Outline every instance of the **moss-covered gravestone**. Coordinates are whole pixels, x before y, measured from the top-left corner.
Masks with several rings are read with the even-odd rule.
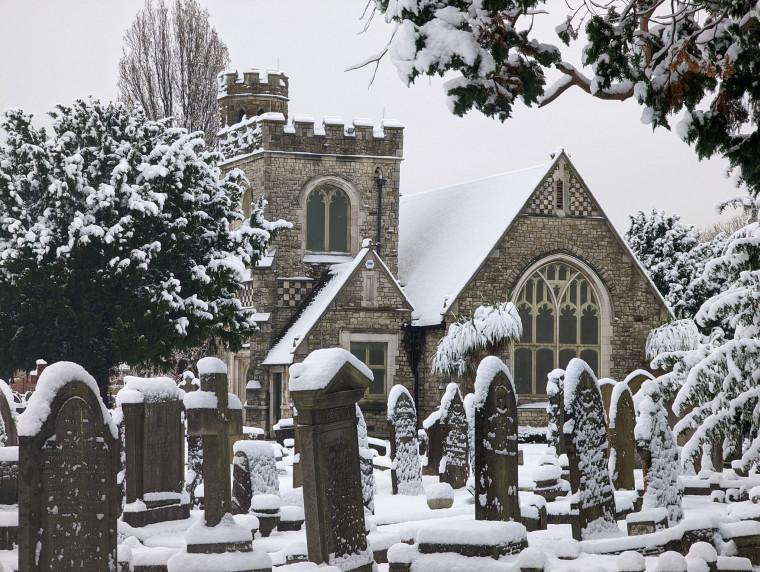
[[[521,521],[518,490],[517,402],[513,382],[509,371],[500,359],[494,356],[488,356],[482,360],[478,368],[474,388],[475,446],[475,519],[480,520]]]
[[[391,389],[388,400],[387,417],[391,433],[390,437],[392,464],[391,473],[393,494],[416,495],[424,493],[422,482],[422,475],[418,452],[419,448],[417,437],[417,417],[414,403],[409,392],[404,386],[397,384]]]
[[[618,530],[615,518],[615,503],[608,469],[607,452],[607,424],[600,390],[591,368],[582,360],[575,358],[566,367],[564,382],[564,439],[569,463],[571,483],[577,499],[571,506],[579,511],[572,523],[573,539],[584,540],[599,534],[609,534]]]
[[[24,571],[79,570],[111,572],[116,561],[117,534],[116,525],[120,510],[119,494],[116,479],[119,461],[119,447],[117,430],[100,397],[96,382],[81,366],[68,362],[58,362],[46,368],[39,379],[36,389],[18,423],[20,467],[19,490],[19,569]]]
[[[619,383],[614,386],[611,396],[609,415],[608,439],[609,443],[609,472],[615,489],[635,490],[634,465],[636,450],[634,431],[636,420],[633,398],[629,387],[624,383]]]
[[[357,432],[356,403],[364,394],[373,376],[371,370],[346,350],[333,348],[314,351],[301,363],[290,366],[290,389],[292,398],[298,411],[302,469],[304,476],[303,488],[307,543],[309,560],[318,564],[326,563],[347,571],[352,570],[368,572],[372,569],[373,558],[366,539]]]
[[[442,454],[439,469],[439,477],[441,482],[446,482],[455,489],[465,487],[469,474],[469,451],[468,424],[461,393],[457,384],[452,382],[448,385],[445,393],[441,401],[440,412],[440,418],[442,437]]]
[[[122,409],[126,466],[125,476],[126,488],[126,503],[122,519],[132,526],[139,527],[163,521],[185,519],[190,517],[190,502],[184,487],[184,448],[185,432],[182,418],[184,393],[171,378],[141,378],[128,376],[116,399],[117,406]]]
[[[561,369],[556,369],[549,373],[548,377],[546,390],[549,403],[547,407],[548,418],[547,433],[547,442],[549,446],[553,447],[557,456],[561,455],[566,453],[564,439],[562,430],[564,423],[564,395],[563,388],[565,371]]]

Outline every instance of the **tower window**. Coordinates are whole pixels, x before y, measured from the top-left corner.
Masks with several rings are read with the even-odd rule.
[[[562,180],[558,180],[556,184],[555,203],[555,208],[558,210],[564,210],[564,184]]]
[[[315,252],[349,252],[350,206],[349,198],[342,190],[332,187],[325,187],[314,190],[308,197],[306,208],[306,249]]]

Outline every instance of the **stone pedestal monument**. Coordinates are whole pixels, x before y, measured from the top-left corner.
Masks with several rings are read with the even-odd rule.
[[[373,557],[366,540],[357,430],[356,403],[364,394],[372,377],[372,371],[346,350],[335,348],[314,351],[301,363],[290,367],[290,393],[298,412],[302,468],[305,478],[303,483],[307,541],[309,560],[318,564],[326,563],[347,571],[368,572],[372,570]]]

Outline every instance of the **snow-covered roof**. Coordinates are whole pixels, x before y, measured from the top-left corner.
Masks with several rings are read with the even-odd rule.
[[[453,302],[500,239],[511,223],[554,164],[555,160],[540,165],[448,187],[401,197],[399,232],[399,280],[415,307],[415,325],[423,326],[439,324]]]
[[[330,269],[331,277],[327,283],[316,295],[310,304],[303,312],[278,343],[272,347],[262,365],[289,365],[293,363],[293,357],[298,347],[305,339],[357,268],[362,264],[367,257],[371,249],[365,246],[352,261],[332,265]],[[411,303],[383,261],[375,254],[376,260],[385,273],[388,279],[396,283],[400,295],[404,297],[409,306],[413,307]]]

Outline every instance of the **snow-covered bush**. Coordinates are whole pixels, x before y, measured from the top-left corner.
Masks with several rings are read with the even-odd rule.
[[[647,463],[646,484],[646,491],[643,498],[642,510],[660,507],[666,507],[668,511],[668,521],[674,525],[684,517],[681,506],[682,490],[678,480],[680,469],[676,440],[667,422],[667,413],[662,403],[662,395],[656,381],[645,381],[636,396],[636,401],[639,415],[634,432],[637,447],[641,457]]]
[[[489,353],[497,353],[502,346],[512,340],[519,340],[522,334],[522,323],[517,309],[511,301],[479,306],[469,319],[462,318],[450,325],[448,332],[440,341],[432,363],[432,373],[450,374],[460,377],[471,377],[475,375],[479,359]]]

